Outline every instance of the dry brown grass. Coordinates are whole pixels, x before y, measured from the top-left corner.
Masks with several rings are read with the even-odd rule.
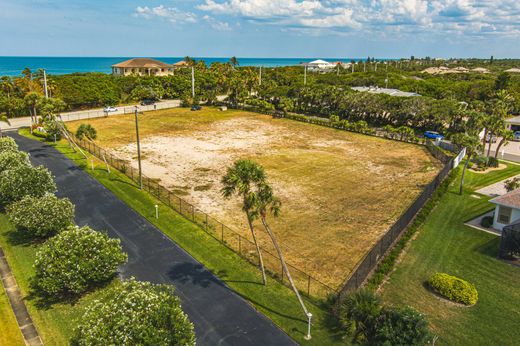
[[[271,224],[283,246],[288,262],[334,288],[338,286],[368,250],[414,199],[438,171],[440,165],[423,147],[367,136],[240,111],[220,112],[211,108],[205,108],[197,113],[182,108],[146,113],[140,119],[144,173],[150,177],[160,179],[162,184],[182,195],[188,201],[249,238],[245,222],[238,200],[224,201],[220,194],[220,180],[229,164],[240,158],[253,159],[264,166],[283,204],[282,215]],[[110,148],[119,156],[135,161],[136,153],[133,116],[118,116],[113,118],[87,121],[98,130],[98,144]],[[272,250],[267,236],[259,228],[261,244]],[[74,131],[81,122],[67,124]]]

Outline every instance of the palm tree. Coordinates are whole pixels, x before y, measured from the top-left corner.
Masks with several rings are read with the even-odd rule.
[[[195,65],[195,60],[192,58],[188,56],[187,55],[184,59],[184,62],[185,60],[187,66],[191,66],[190,67]]]
[[[452,137],[452,142],[460,146],[461,148],[466,147],[466,154],[467,158],[463,168],[460,185],[459,191],[459,195],[462,195],[463,189],[464,179],[466,170],[473,155],[477,153],[482,145],[478,136],[479,135],[471,135],[469,130],[465,133],[458,133]]]
[[[234,56],[233,56],[230,58],[230,62],[234,68],[239,65],[239,63],[238,59]]]
[[[281,202],[274,194],[272,188],[266,180],[258,186],[258,190],[256,192],[254,216],[258,215],[276,250],[282,265],[283,270],[300,304],[307,318],[310,315],[302,299],[298,290],[295,285],[282,253],[281,249],[275,236],[267,222],[267,214],[270,213],[275,217],[279,216],[281,209]]]
[[[242,209],[246,216],[248,224],[256,249],[259,260],[259,264],[262,274],[263,285],[266,285],[266,275],[262,255],[256,236],[253,224],[255,218],[254,209],[256,195],[252,188],[265,180],[265,174],[263,168],[254,162],[249,160],[238,160],[232,165],[234,166],[228,168],[226,174],[222,179],[223,187],[221,191],[224,198],[229,198],[236,194],[242,197]]]
[[[510,142],[509,141],[514,139],[514,135],[513,131],[504,128],[499,134],[502,137],[500,141],[497,146],[494,157],[497,159],[500,148],[504,145],[506,145]]]
[[[10,122],[7,116],[7,115],[2,114],[1,116],[0,114],[0,122],[4,122],[8,124],[9,126],[10,124]],[[0,137],[3,137],[3,133],[1,127],[0,128]]]

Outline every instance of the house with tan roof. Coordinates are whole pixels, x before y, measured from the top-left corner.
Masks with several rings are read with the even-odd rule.
[[[139,76],[163,76],[170,75],[174,74],[174,66],[154,59],[148,58],[134,58],[112,65],[112,74],[116,76],[141,75]]]
[[[495,210],[493,218],[493,228],[498,230],[502,230],[504,226],[508,225],[516,221],[520,220],[520,189],[517,189],[502,195],[494,198],[489,201],[495,205]]]

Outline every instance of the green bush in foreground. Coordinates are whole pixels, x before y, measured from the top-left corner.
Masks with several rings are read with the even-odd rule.
[[[75,206],[66,198],[59,199],[51,193],[39,198],[38,197],[26,196],[19,201],[13,203],[6,210],[10,221],[18,229],[27,232],[32,238],[46,238],[55,234],[65,229],[73,224]]]
[[[383,308],[377,322],[377,328],[374,345],[404,346],[411,345],[424,345],[428,343],[431,338],[427,321],[424,315],[409,307],[401,308]]]
[[[484,217],[483,217],[480,223],[481,226],[486,228],[490,228],[493,224],[493,217],[491,216],[486,216]]]
[[[478,293],[475,286],[464,280],[444,273],[435,273],[428,281],[429,286],[436,292],[450,300],[468,305],[476,304],[478,297]]]
[[[14,151],[18,150],[18,146],[14,140],[10,137],[1,137],[0,140],[0,152],[10,151]]]
[[[181,346],[195,345],[195,337],[193,325],[181,308],[179,299],[174,294],[173,285],[156,285],[146,282],[138,282],[132,279],[123,283],[119,286],[115,287],[108,297],[102,301],[94,301],[87,309],[74,333],[71,341],[71,345],[177,345]]]
[[[353,342],[362,344],[373,345],[425,345],[431,340],[431,336],[428,326],[428,322],[424,315],[409,307],[399,308],[383,306],[380,298],[374,292],[367,290],[361,290],[347,296],[343,302],[340,309],[340,321],[347,335],[351,337]]]
[[[34,283],[42,295],[57,298],[79,295],[96,284],[105,282],[114,276],[117,270],[118,266],[126,262],[128,256],[122,251],[119,239],[111,239],[105,234],[93,230],[86,226],[81,228],[71,227],[48,240],[36,254],[36,258],[34,266],[36,273]]]
[[[29,158],[27,153],[21,151],[15,150],[8,150],[4,151],[0,151],[0,173],[8,170],[22,166],[30,166]]]
[[[21,165],[21,166],[17,167],[0,173],[0,201],[4,206],[13,202],[20,200],[26,196],[42,197],[47,193],[52,193],[56,192],[56,186],[52,176],[49,170],[42,166],[34,167]]]

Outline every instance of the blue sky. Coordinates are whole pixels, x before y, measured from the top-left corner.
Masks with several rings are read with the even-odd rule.
[[[410,55],[440,57],[520,57],[520,0],[489,1],[451,0],[303,0],[152,0],[0,0],[0,55],[75,56],[186,56],[291,57],[402,57]]]

